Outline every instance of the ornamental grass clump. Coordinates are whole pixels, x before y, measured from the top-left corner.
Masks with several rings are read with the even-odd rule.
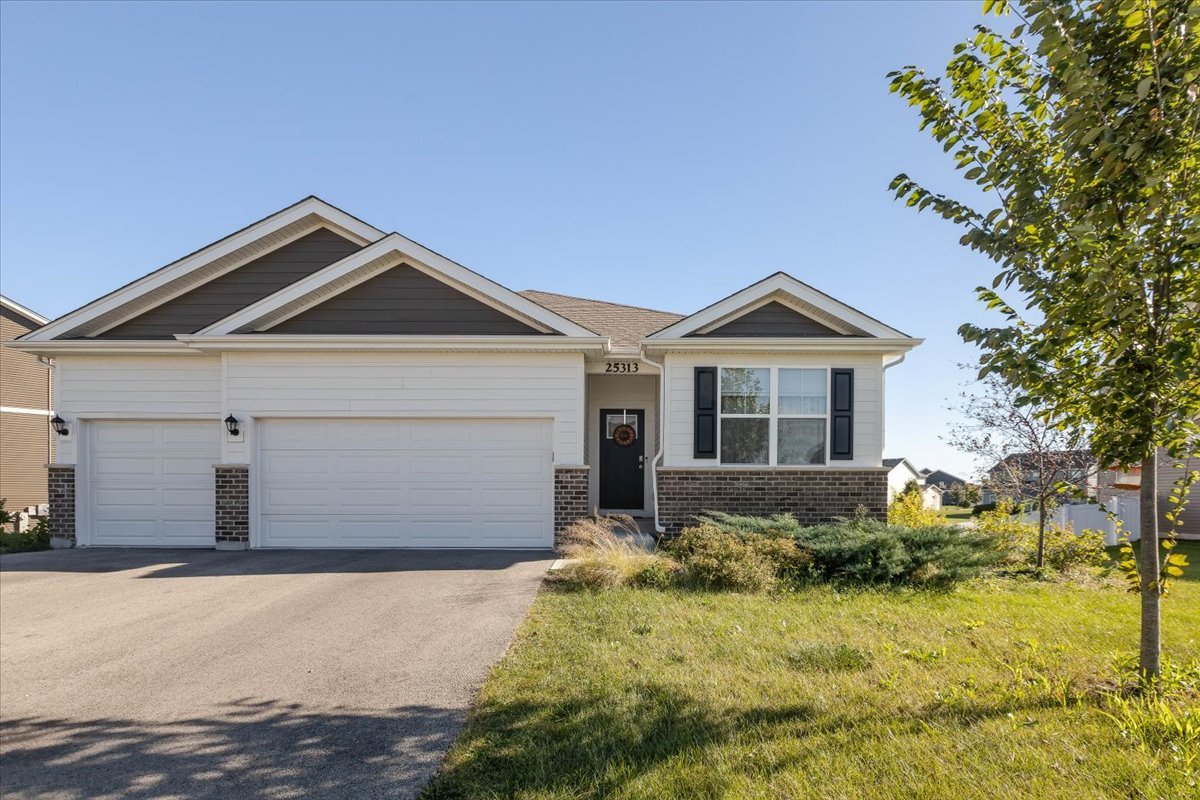
[[[601,589],[628,586],[664,587],[672,584],[680,567],[671,559],[661,553],[648,551],[639,543],[641,536],[635,520],[627,516],[597,516],[577,520],[564,531],[561,552],[570,562],[558,575],[559,580],[566,585],[582,588]]]

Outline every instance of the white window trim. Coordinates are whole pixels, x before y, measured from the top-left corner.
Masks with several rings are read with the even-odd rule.
[[[716,440],[718,465],[747,468],[754,467],[766,468],[779,467],[791,469],[827,469],[830,461],[830,444],[829,426],[832,367],[827,365],[773,365],[730,364],[718,367],[717,384],[717,421]],[[770,379],[769,410],[767,414],[747,414],[737,413],[727,414],[721,411],[721,400],[722,372],[728,369],[763,369],[768,371]],[[825,421],[824,438],[824,458],[822,464],[778,464],[778,423],[779,419],[819,419]],[[779,370],[821,370],[825,371],[826,409],[825,414],[800,414],[782,413],[778,410]],[[768,419],[768,462],[764,464],[736,462],[725,463],[722,456],[722,430],[724,418],[739,419]]]

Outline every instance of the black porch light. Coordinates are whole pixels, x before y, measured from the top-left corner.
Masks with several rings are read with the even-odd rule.
[[[68,424],[62,417],[56,414],[51,420],[51,424],[56,434],[63,436],[67,435],[69,432]]]
[[[224,419],[225,425],[230,436],[235,436],[239,435],[238,420],[231,414]]]

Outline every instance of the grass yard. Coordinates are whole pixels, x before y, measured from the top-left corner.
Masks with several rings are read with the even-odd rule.
[[[546,590],[538,599],[508,656],[496,667],[461,738],[425,797],[430,798],[874,798],[1199,798],[1200,753],[1188,768],[1166,754],[1139,749],[1103,711],[1093,692],[1115,679],[1114,660],[1133,653],[1137,639],[1137,600],[1119,588],[998,578],[944,593],[904,590],[838,591],[826,585],[780,596],[626,589],[597,592]],[[1200,657],[1200,581],[1180,581],[1163,605],[1165,652],[1178,661]]]
[[[941,508],[941,512],[946,519],[954,521],[963,521],[971,519],[973,515],[973,506],[956,506],[948,505]]]

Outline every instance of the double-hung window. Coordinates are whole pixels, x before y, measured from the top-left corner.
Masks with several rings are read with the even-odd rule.
[[[829,369],[824,368],[762,368],[726,367],[720,369],[720,462],[725,464],[770,465],[824,465],[827,461],[828,402]]]

